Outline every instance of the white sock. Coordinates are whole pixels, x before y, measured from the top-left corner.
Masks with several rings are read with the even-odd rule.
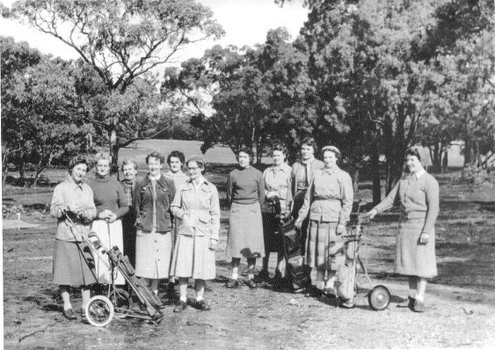
[[[249,272],[248,277],[249,280],[254,279],[254,274],[252,273],[250,273]]]
[[[202,296],[197,296],[196,298],[196,302],[198,302],[204,299],[203,298]]]
[[[185,302],[187,302],[187,297],[180,297],[180,301]]]
[[[236,273],[232,273],[232,278],[233,280],[237,280],[238,278],[238,274]]]
[[[425,301],[423,299],[425,298],[422,296],[416,295],[416,298],[415,299],[422,302]]]

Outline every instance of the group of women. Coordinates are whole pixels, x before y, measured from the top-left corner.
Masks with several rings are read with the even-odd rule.
[[[187,285],[190,278],[194,279],[196,296],[192,304],[201,311],[211,309],[204,297],[205,281],[215,278],[215,249],[218,244],[220,225],[220,208],[217,188],[203,176],[207,165],[202,156],[194,155],[186,160],[182,152],[174,151],[166,158],[170,170],[162,175],[165,158],[156,151],[145,157],[150,172],[142,179],[136,180],[137,164],[126,160],[121,167],[125,179],[120,183],[110,175],[111,159],[106,155],[97,155],[95,177],[87,182],[83,181],[89,166],[84,158],[75,158],[69,163],[69,177],[55,188],[51,209],[52,215],[58,219],[54,258],[54,283],[59,284],[64,304],[64,315],[71,319],[76,318],[70,301],[69,286],[82,286],[82,309],[89,300],[91,284],[125,283],[102,257],[93,257],[81,236],[93,229],[105,246],[117,246],[127,255],[135,253],[136,276],[148,279],[151,290],[157,293],[160,279],[178,280],[179,300],[172,311],[180,312],[187,308]],[[255,289],[258,283],[269,278],[268,265],[270,252],[277,253],[274,280],[277,284],[284,279],[283,239],[278,229],[280,216],[292,216],[302,235],[302,256],[317,280],[299,287],[308,295],[337,294],[336,270],[346,262],[343,237],[351,214],[354,194],[351,176],[339,167],[341,153],[334,145],[322,148],[322,161],[316,159],[317,148],[314,139],[308,138],[301,143],[301,160],[291,167],[286,163],[287,149],[278,143],[272,147],[273,164],[262,173],[252,166],[252,152],[243,148],[236,154],[238,165],[227,177],[227,199],[230,205],[229,229],[227,239],[226,256],[232,259],[232,274],[225,287],[236,288],[241,284],[239,268],[242,257],[247,259],[247,278],[241,282]],[[417,312],[424,312],[424,297],[427,279],[436,276],[434,225],[438,211],[438,182],[421,166],[421,158],[417,150],[408,150],[406,154],[406,175],[399,181],[387,198],[368,213],[370,218],[396,204],[402,208],[397,240],[395,272],[409,276],[409,297],[397,306],[406,306]],[[256,258],[263,258],[262,271],[255,277]],[[352,300],[343,300],[342,307],[354,307]],[[188,174],[181,172],[185,164]]]

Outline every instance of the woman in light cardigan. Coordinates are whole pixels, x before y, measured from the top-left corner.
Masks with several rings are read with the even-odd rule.
[[[402,177],[386,198],[368,213],[371,220],[376,214],[389,209],[394,206],[400,206],[401,210],[395,255],[396,255],[394,269],[396,273],[408,276],[409,282],[409,295],[407,299],[400,302],[397,307],[408,307],[414,311],[419,312],[424,312],[424,297],[428,278],[436,277],[437,273],[435,250],[435,234],[434,225],[439,212],[439,185],[435,178],[424,170],[419,152],[415,149],[408,149],[406,153],[406,164],[409,174]]]

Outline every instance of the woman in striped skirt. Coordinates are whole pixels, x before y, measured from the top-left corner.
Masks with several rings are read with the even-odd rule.
[[[342,236],[346,229],[346,225],[349,220],[353,201],[353,187],[350,175],[338,167],[337,162],[341,157],[340,151],[335,146],[327,146],[322,148],[324,167],[316,172],[304,199],[304,203],[299,212],[298,218],[295,223],[296,227],[301,227],[304,220],[309,214],[309,230],[306,242],[306,263],[312,268],[316,269],[316,288],[321,291],[325,290],[329,293],[336,295],[335,280],[336,272],[339,266],[345,264],[345,256],[343,251],[344,243]],[[352,300],[346,300],[341,305],[345,307],[353,307]]]

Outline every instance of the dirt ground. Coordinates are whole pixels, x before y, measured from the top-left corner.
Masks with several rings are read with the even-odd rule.
[[[217,280],[208,282],[207,298],[213,309],[207,313],[190,307],[181,314],[174,314],[172,303],[161,294],[165,304],[163,321],[157,325],[134,319],[114,319],[107,328],[96,328],[80,320],[68,322],[61,314],[61,303],[56,286],[51,283],[51,266],[55,221],[44,212],[44,205],[51,199],[51,189],[36,191],[4,189],[3,204],[9,206],[22,204],[26,213],[22,213],[22,221],[41,225],[37,228],[24,230],[4,230],[3,235],[4,296],[4,345],[6,349],[248,349],[296,349],[457,347],[462,348],[495,347],[495,222],[495,189],[489,183],[475,189],[453,183],[452,176],[438,177],[441,186],[441,211],[437,226],[437,252],[439,275],[428,284],[426,301],[427,312],[420,314],[396,307],[396,302],[407,295],[407,282],[405,278],[392,273],[397,214],[392,212],[380,216],[365,228],[369,236],[369,245],[360,251],[369,270],[373,285],[385,285],[392,293],[392,302],[386,310],[377,313],[369,307],[365,292],[370,289],[364,278],[360,277],[361,285],[356,308],[349,310],[335,307],[334,300],[326,298],[321,300],[287,292],[273,290],[268,283],[252,291],[245,285],[236,290],[225,289],[222,276],[229,276],[230,268],[223,255],[226,239],[228,213],[223,200],[221,242],[217,255]],[[365,185],[360,193],[361,198],[369,198],[369,191]],[[75,292],[74,307],[80,308],[80,296]],[[222,177],[216,176],[213,180],[221,185]]]

